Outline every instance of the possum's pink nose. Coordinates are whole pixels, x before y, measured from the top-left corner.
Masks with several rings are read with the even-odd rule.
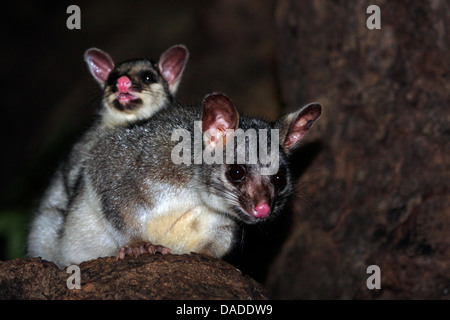
[[[123,93],[127,92],[131,85],[131,80],[126,76],[121,76],[117,81],[117,87],[119,91],[119,93]]]
[[[264,203],[262,203],[255,207],[255,208],[253,213],[255,217],[259,218],[263,218],[267,217],[270,212],[270,208],[268,204]]]

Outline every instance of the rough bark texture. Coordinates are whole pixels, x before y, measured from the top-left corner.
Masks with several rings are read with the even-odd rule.
[[[289,107],[305,102],[318,101],[325,107],[323,116],[308,138],[317,154],[312,165],[303,175],[297,189],[299,193],[310,195],[309,206],[297,200],[294,204],[294,222],[290,234],[267,279],[267,287],[276,298],[311,299],[317,298],[450,299],[450,208],[449,185],[450,178],[449,47],[449,24],[450,2],[444,1],[371,1],[381,8],[381,30],[369,30],[366,25],[368,3],[361,1],[313,1],[279,0],[276,15],[277,54],[282,98]],[[368,265],[378,265],[381,270],[381,290],[367,290]]]
[[[40,258],[22,259],[0,262],[0,299],[159,299],[234,299],[257,300],[267,299],[267,294],[259,284],[249,277],[243,276],[241,272],[229,264],[221,260],[197,254],[190,255],[147,255],[118,261],[114,258],[101,258],[80,264],[81,284],[81,289],[68,289],[67,282],[72,273],[67,273],[67,268],[60,270],[53,263],[41,260]]]

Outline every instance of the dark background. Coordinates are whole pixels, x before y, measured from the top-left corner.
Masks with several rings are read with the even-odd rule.
[[[3,9],[2,28],[2,113],[2,150],[0,214],[0,259],[23,257],[27,223],[59,161],[89,124],[95,112],[100,90],[85,66],[82,55],[87,48],[95,46],[107,52],[117,61],[138,57],[158,58],[172,44],[184,43],[191,53],[177,96],[184,103],[199,103],[207,92],[222,91],[229,96],[240,111],[271,120],[308,102],[319,101],[324,107],[324,114],[292,161],[294,173],[298,179],[295,196],[284,214],[272,224],[246,230],[243,244],[230,260],[242,270],[264,284],[274,298],[293,299],[450,299],[450,204],[448,182],[450,178],[449,59],[449,4],[445,1],[385,1],[217,0],[205,1],[156,1],[60,2],[50,5],[32,1],[23,1]],[[379,264],[382,274],[381,290],[368,291],[366,267]],[[366,8],[371,3],[381,7],[381,30],[368,30]],[[81,30],[68,30],[66,9],[73,3],[81,8]]]

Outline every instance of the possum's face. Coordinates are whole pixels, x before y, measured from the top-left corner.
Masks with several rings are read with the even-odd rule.
[[[125,125],[134,121],[148,119],[171,99],[176,92],[189,55],[187,49],[181,45],[176,45],[166,50],[161,56],[157,64],[145,59],[130,60],[116,65],[108,54],[97,48],[88,49],[85,53],[85,60],[91,73],[104,90],[103,102],[104,108],[102,112],[104,124],[108,126]]]
[[[292,191],[292,180],[288,165],[288,155],[297,145],[321,114],[321,105],[314,103],[306,106],[293,113],[286,115],[274,123],[270,123],[250,117],[240,117],[230,100],[222,94],[214,93],[206,97],[203,102],[202,127],[204,134],[204,155],[209,153],[222,156],[218,161],[205,163],[198,172],[200,176],[198,180],[204,183],[200,195],[204,202],[219,211],[229,214],[242,221],[251,224],[266,220],[281,211]]]
[[[228,181],[226,189],[229,189],[231,193],[235,195],[235,200],[229,202],[233,214],[246,223],[254,223],[262,221],[267,218],[275,216],[284,206],[292,188],[290,178],[286,168],[281,168],[275,175],[261,175],[259,166],[251,165],[229,165],[226,169],[226,177]]]
[[[209,168],[207,176],[205,179],[205,188],[207,197],[211,204],[221,211],[231,215],[237,219],[245,223],[250,224],[258,223],[274,217],[283,209],[292,191],[292,187],[291,176],[288,167],[283,162],[275,174],[269,175],[265,175],[261,174],[262,165],[258,164],[224,164]]]
[[[269,217],[273,217],[281,211],[292,191],[291,178],[287,167],[282,167],[275,175],[260,175],[260,167],[236,165],[233,165],[228,168],[227,177],[230,182],[238,192],[239,206],[234,206],[234,213],[244,221],[248,223],[253,223],[261,221]],[[245,170],[241,181],[242,170]]]
[[[156,65],[148,60],[134,60],[122,63],[116,66],[110,73],[105,83],[104,92],[104,102],[107,107],[112,109],[111,113],[120,112],[118,113],[135,114],[139,119],[139,115],[145,115],[149,117],[155,112],[162,108],[169,98],[171,94],[169,91],[167,83],[159,72]]]

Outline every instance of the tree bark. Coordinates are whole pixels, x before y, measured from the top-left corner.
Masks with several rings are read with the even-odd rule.
[[[132,257],[117,261],[113,258],[100,258],[80,264],[81,289],[69,289],[68,284],[74,284],[73,278],[69,279],[74,274],[73,270],[67,274],[67,267],[60,271],[55,264],[38,258],[18,259],[4,262],[0,262],[0,299],[62,299],[66,300],[77,299],[153,299],[157,300],[166,299],[186,300],[209,299],[232,299],[261,300],[269,298],[264,289],[255,281],[224,261],[199,254],[189,255],[144,255],[136,258]]]
[[[446,1],[371,1],[381,9],[381,29],[369,30],[366,25],[368,3],[360,1],[313,1],[279,0],[276,11],[277,56],[281,95],[285,105],[292,106],[314,101],[320,102],[324,107],[323,115],[308,138],[309,143],[304,150],[315,150],[317,155],[297,185],[297,192],[312,198],[308,205],[299,200],[294,203],[293,228],[280,254],[272,265],[266,284],[275,298],[304,299],[328,298],[337,299],[450,299],[450,208],[449,185],[450,178],[449,47],[449,23],[450,3]],[[369,290],[366,285],[369,265],[378,265],[381,271],[381,289]],[[305,153],[299,152],[298,162]]]

